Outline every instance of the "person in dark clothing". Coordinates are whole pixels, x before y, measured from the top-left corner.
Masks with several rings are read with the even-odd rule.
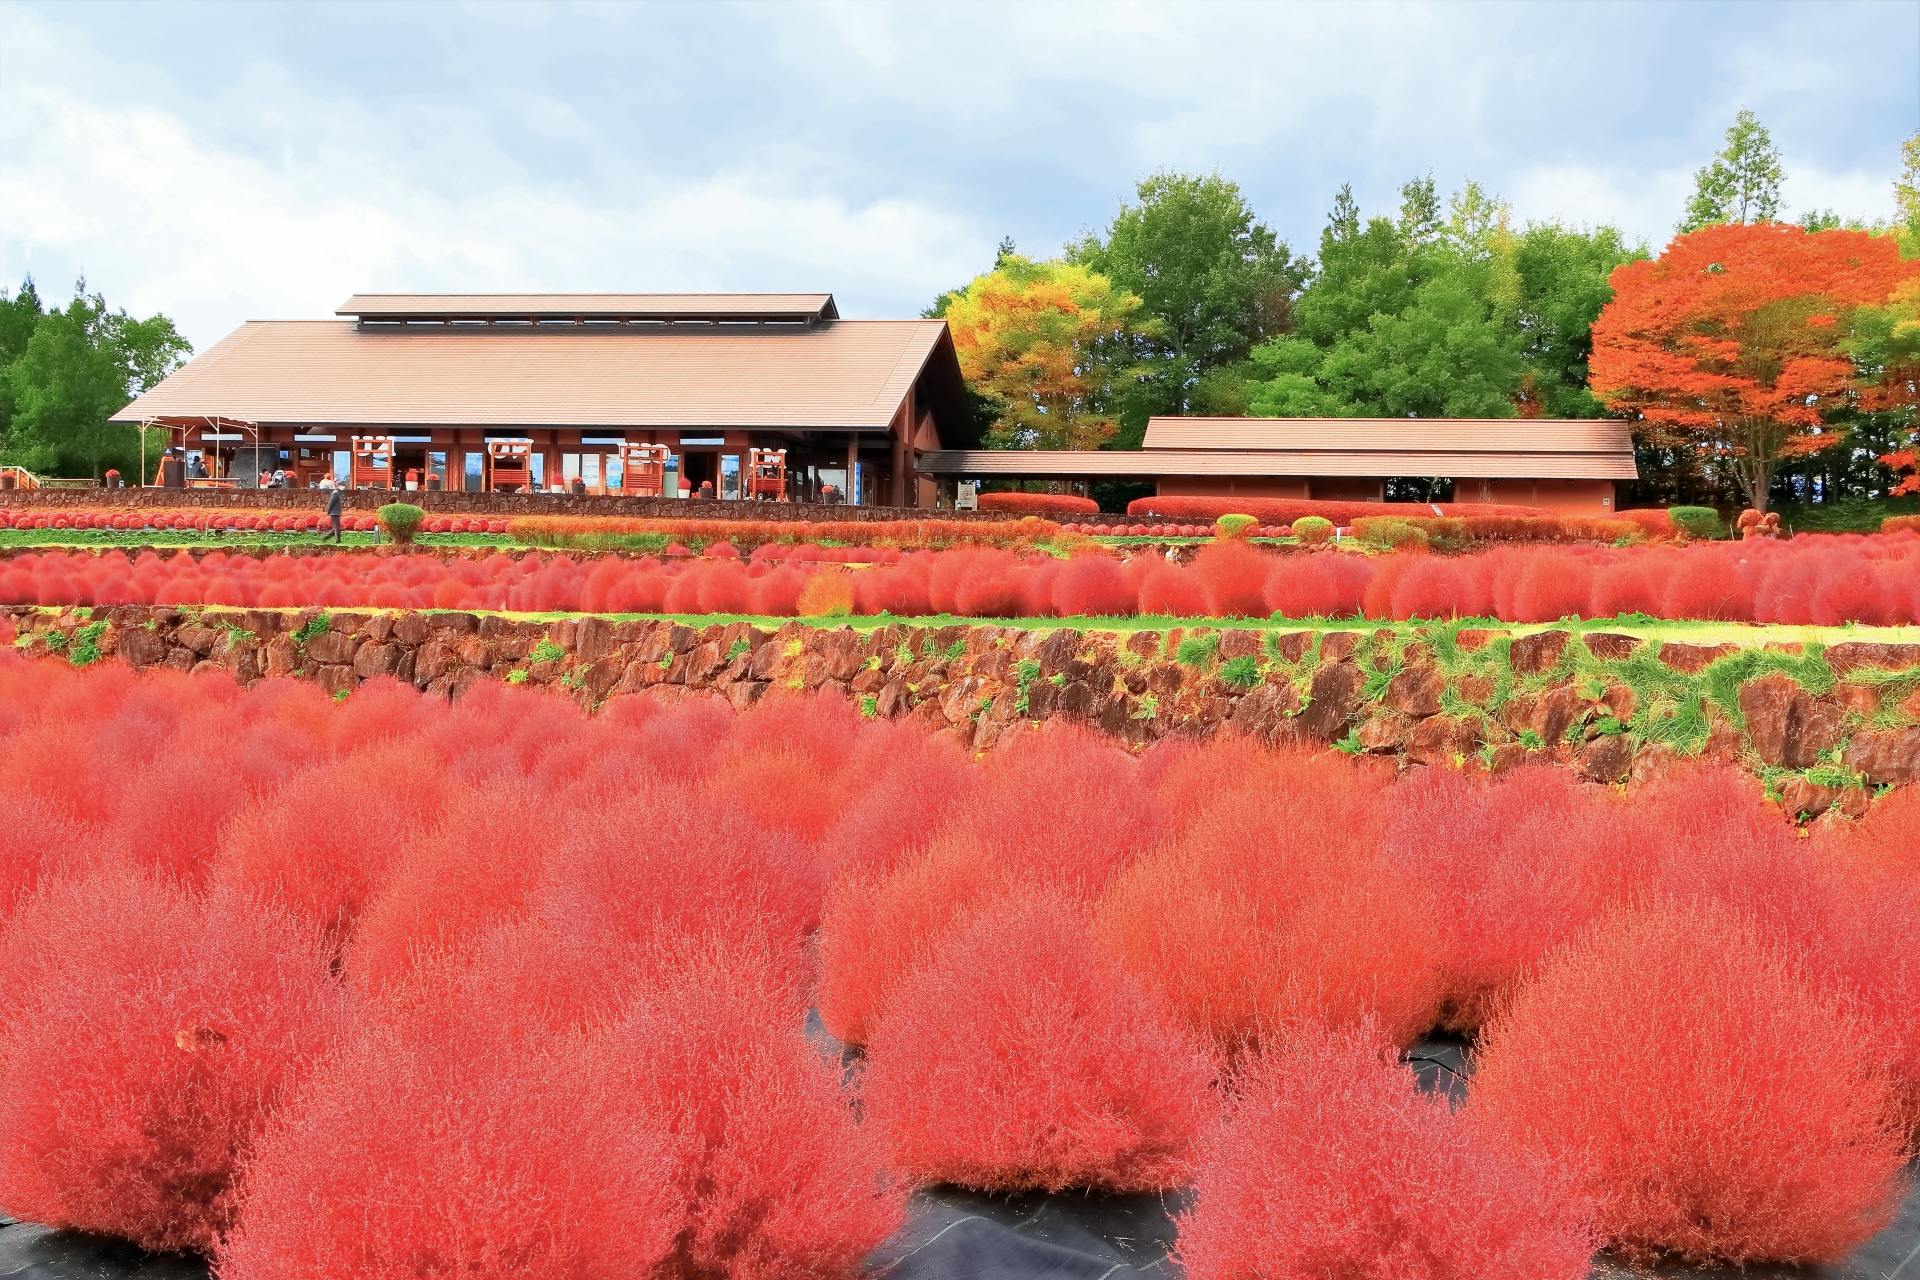
[[[331,528],[331,538],[337,543],[342,542],[342,491],[337,485],[332,489],[327,506],[327,513]]]

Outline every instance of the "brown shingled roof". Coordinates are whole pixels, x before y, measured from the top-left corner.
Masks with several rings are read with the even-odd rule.
[[[1463,479],[1635,479],[1637,474],[1630,444],[1621,452],[1540,451],[1532,453],[1330,448],[1318,450],[1180,449],[1073,451],[949,450],[926,455],[920,466],[929,473],[961,476],[1088,477],[1149,478],[1167,476],[1379,477],[1434,476]]]
[[[1412,453],[1607,455],[1631,457],[1631,439],[1626,422],[1609,419],[1480,419],[1155,417],[1149,421],[1143,445],[1146,450],[1239,450],[1356,453]],[[1400,471],[1393,474],[1441,474]]]
[[[944,398],[957,397],[958,369],[942,370],[954,360],[943,320],[829,321],[810,327],[471,327],[398,326],[382,332],[347,321],[269,321],[248,323],[115,415],[117,423],[214,415],[262,424],[551,427],[884,430],[924,367],[936,360],[929,387]]]

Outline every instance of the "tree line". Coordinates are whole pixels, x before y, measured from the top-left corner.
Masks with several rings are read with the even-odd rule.
[[[1347,186],[1336,194],[1314,256],[1298,254],[1259,219],[1238,186],[1220,175],[1152,174],[1103,230],[1086,232],[1051,259],[1030,258],[1004,239],[990,270],[938,298],[925,314],[948,320],[966,379],[973,420],[948,445],[1030,449],[1138,448],[1152,415],[1535,418],[1625,417],[1633,423],[1641,479],[1627,496],[1641,502],[1763,505],[1779,501],[1838,501],[1920,491],[1920,133],[1905,142],[1893,222],[1862,224],[1819,209],[1782,223],[1783,165],[1763,125],[1744,109],[1727,131],[1724,149],[1700,169],[1672,241],[1657,258],[1613,228],[1516,221],[1508,204],[1473,181],[1444,197],[1429,173],[1404,184],[1397,209],[1364,214]],[[0,290],[0,462],[66,478],[134,470],[141,440],[106,420],[190,356],[191,348],[164,314],[137,320],[79,282],[66,308],[46,308],[31,278],[14,294]],[[1394,477],[1388,496],[1418,500],[1442,497],[1444,480]]]
[[[1220,175],[1155,174],[1143,181],[1104,231],[1086,233],[1053,259],[1033,260],[1003,240],[993,269],[936,300],[925,314],[948,319],[974,401],[974,443],[993,448],[1138,448],[1151,415],[1548,418],[1626,417],[1634,423],[1641,475],[1632,500],[1730,505],[1877,498],[1899,489],[1915,463],[1914,276],[1920,249],[1920,134],[1905,144],[1895,221],[1868,225],[1820,209],[1780,223],[1783,165],[1763,125],[1744,109],[1727,132],[1725,148],[1699,171],[1672,244],[1658,259],[1613,228],[1516,221],[1508,204],[1473,181],[1443,198],[1430,174],[1404,184],[1397,210],[1364,215],[1346,186],[1336,194],[1315,257],[1300,256],[1258,219],[1238,185]],[[1597,328],[1617,348],[1594,374],[1596,327],[1624,287],[1673,293],[1674,273],[1659,264],[1707,249],[1707,283],[1684,313]],[[1439,497],[1441,482],[1411,476],[1390,482],[1391,497]],[[1631,345],[1640,362],[1616,357]]]
[[[0,289],[0,465],[20,466],[41,476],[100,479],[108,469],[119,469],[131,482],[138,469],[140,434],[108,423],[108,418],[184,362],[192,348],[164,314],[136,320],[123,309],[111,311],[100,293],[89,294],[84,278],[76,283],[74,299],[64,308],[46,309],[30,276],[15,293]],[[150,452],[165,445],[162,437],[148,442]]]

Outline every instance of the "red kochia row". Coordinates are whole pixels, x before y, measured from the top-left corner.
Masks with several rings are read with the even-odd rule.
[[[231,512],[168,508],[146,509],[102,508],[0,509],[0,528],[55,530],[139,530],[304,532],[329,530],[328,517],[320,511],[243,511]],[[420,532],[507,534],[508,518],[429,516],[420,527]],[[348,511],[342,513],[343,529],[370,533],[379,527],[372,512]]]
[[[273,608],[367,607],[795,616],[803,612],[994,617],[1103,616],[1365,616],[1378,619],[1489,617],[1520,623],[1638,613],[1664,618],[1826,625],[1905,625],[1920,619],[1920,534],[1906,532],[1675,547],[1511,547],[1470,555],[1273,554],[1233,540],[1211,543],[1189,564],[1150,553],[1125,560],[1097,551],[1065,559],[990,548],[957,548],[934,552],[763,547],[746,559],[725,543],[694,559],[492,555],[485,559],[349,554],[322,557],[142,555],[47,552],[0,561],[0,604],[93,605],[171,603]],[[855,573],[813,557],[843,556],[873,565]],[[838,574],[841,584],[808,593],[808,581],[821,573]]]
[[[1435,768],[1401,777],[1333,754],[1271,753],[1246,740],[1168,741],[1138,757],[1092,734],[1053,727],[976,761],[953,736],[862,717],[842,700],[775,696],[739,717],[715,701],[622,700],[598,717],[536,692],[482,683],[455,706],[378,678],[337,704],[312,686],[0,657],[0,1176],[0,1203],[25,1218],[217,1253],[222,1278],[463,1276],[848,1277],[899,1222],[907,1186],[940,1179],[993,1190],[1198,1188],[1178,1243],[1189,1276],[1388,1274],[1409,1249],[1460,1280],[1576,1280],[1595,1242],[1704,1260],[1839,1259],[1891,1215],[1920,1103],[1920,788],[1894,791],[1864,820],[1798,837],[1749,776],[1701,767],[1618,792],[1539,766],[1491,780]],[[1460,1111],[1421,1099],[1393,1050],[1436,1023],[1483,1034],[1476,1083]],[[865,1072],[852,1082],[801,1031],[809,997],[832,1033],[866,1046]]]

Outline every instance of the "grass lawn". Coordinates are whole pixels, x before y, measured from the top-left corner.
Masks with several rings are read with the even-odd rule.
[[[1391,621],[1362,618],[1233,618],[1158,616],[1108,617],[983,618],[948,614],[904,617],[887,614],[796,618],[769,615],[616,613],[591,615],[581,611],[528,612],[424,609],[421,613],[463,612],[522,621],[549,622],[595,615],[613,622],[666,620],[696,628],[744,621],[768,631],[793,622],[820,628],[850,627],[863,633],[899,623],[918,628],[989,626],[1048,632],[1065,628],[1118,635],[1183,628],[1242,629],[1286,631],[1417,631],[1438,626],[1453,631],[1476,628],[1521,635],[1562,628],[1578,634],[1603,632],[1625,634],[1656,642],[1669,640],[1698,645],[1731,643],[1748,646],[1771,643],[1832,645],[1849,641],[1920,644],[1920,625],[1879,627],[1859,625],[1825,626],[1655,619],[1642,614],[1590,619],[1565,619],[1544,623],[1507,623],[1491,618]],[[336,606],[328,612],[364,614],[404,611],[387,608]],[[237,606],[204,605],[205,613],[245,612]],[[58,606],[41,606],[43,612],[62,613]],[[299,609],[272,610],[292,616]]]

